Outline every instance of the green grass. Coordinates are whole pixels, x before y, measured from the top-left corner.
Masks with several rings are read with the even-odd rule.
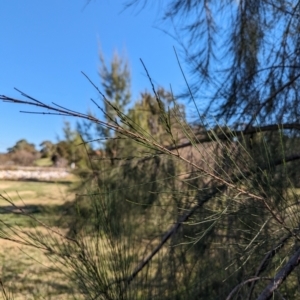
[[[34,165],[40,167],[49,167],[53,166],[53,163],[50,158],[41,158],[39,159],[38,159],[34,161]]]
[[[0,181],[0,193],[7,197],[17,205],[56,205],[64,203],[73,199],[73,195],[68,191],[72,187],[72,183],[56,182],[58,183],[46,182],[22,181]],[[8,204],[4,199],[0,199],[0,207]]]
[[[58,183],[42,182],[18,181],[0,181],[0,193],[14,203],[17,207],[21,207],[25,212],[29,213],[41,221],[49,225],[58,225],[60,220],[65,210],[65,204],[74,200],[74,195],[70,190],[75,183],[57,182]],[[37,224],[27,216],[18,213],[17,208],[13,208],[11,204],[4,199],[0,199],[0,204],[1,220],[7,224],[12,225],[17,225],[23,227],[32,227]]]

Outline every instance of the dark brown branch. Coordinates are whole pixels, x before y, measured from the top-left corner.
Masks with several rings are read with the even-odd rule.
[[[286,264],[276,275],[268,285],[262,292],[257,299],[258,300],[266,300],[271,298],[273,294],[274,291],[279,288],[282,283],[283,283],[293,270],[297,267],[300,262],[300,248],[298,248],[298,249],[295,253]]]
[[[225,190],[227,186],[223,185],[216,188],[202,199],[200,199],[194,207],[193,207],[174,224],[165,234],[162,238],[161,241],[155,248],[139,265],[127,279],[127,283],[129,284],[138,274],[151,260],[160,250],[169,239],[171,236],[175,234],[182,225],[185,222],[195,213],[198,208],[202,206],[209,200],[220,192]]]
[[[8,294],[7,294],[3,283],[1,277],[0,279],[0,284],[4,298],[5,299],[9,299],[9,298]]]
[[[285,244],[292,235],[290,234],[288,234],[282,238],[277,245],[266,254],[264,258],[261,262],[255,274],[255,277],[258,277],[267,267],[271,261],[271,260],[280,249],[284,247]],[[251,283],[250,290],[248,298],[250,300],[252,296],[253,291],[256,283],[256,281],[255,281]]]
[[[219,140],[226,140],[226,141],[230,140],[234,137],[240,137],[244,135],[249,135],[261,132],[274,131],[276,131],[280,129],[290,129],[300,130],[300,124],[298,123],[284,123],[282,124],[276,124],[268,125],[260,127],[252,127],[245,130],[234,130],[230,131],[227,133],[215,134],[214,130],[210,130],[206,132],[201,133],[203,136],[196,138],[193,142],[189,142],[181,144],[176,146],[172,146],[168,147],[168,150],[173,150],[191,146],[195,143],[204,143],[213,141],[218,139]]]
[[[217,195],[220,191],[224,191],[227,187],[225,184],[218,187],[195,205],[190,211],[180,218],[176,224],[175,224],[166,232],[158,246],[146,257],[134,271],[127,280],[128,284],[135,278],[138,274],[151,260],[160,250],[172,235],[176,233],[183,223],[189,219],[196,211],[199,208],[213,197]],[[288,157],[283,160],[278,160],[274,162],[275,165],[279,165],[290,160],[300,159],[300,155],[293,155],[290,157]],[[234,182],[238,182],[241,178],[238,177],[233,180]],[[245,174],[245,177],[251,176],[250,171],[249,174]],[[289,237],[293,235],[290,232],[288,236]],[[261,169],[263,170],[267,168],[267,167]],[[285,242],[281,240],[282,243]]]
[[[255,277],[248,279],[242,282],[235,287],[230,293],[227,297],[226,300],[230,300],[233,295],[235,294],[238,289],[248,283],[252,282],[252,283],[257,281],[261,279],[265,279],[270,280],[270,278],[260,277]]]

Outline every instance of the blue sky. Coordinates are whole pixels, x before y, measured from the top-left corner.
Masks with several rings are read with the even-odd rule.
[[[100,46],[108,63],[116,49],[119,53],[126,52],[131,67],[133,100],[136,100],[140,92],[151,89],[150,85],[140,62],[140,57],[144,61],[155,83],[168,88],[171,84],[175,93],[180,91],[185,87],[183,79],[174,54],[173,46],[177,46],[174,40],[156,27],[168,30],[168,26],[160,23],[161,9],[159,5],[150,5],[145,9],[140,11],[133,8],[123,11],[123,2],[119,0],[104,1],[100,0],[91,1],[89,5],[85,7],[85,0],[64,1],[60,0],[12,0],[0,2],[0,94],[22,99],[19,93],[14,90],[15,87],[32,96],[47,103],[55,102],[69,108],[83,112],[94,108],[89,99],[98,97],[97,93],[82,75],[82,70],[96,83],[101,82],[98,75],[99,59],[98,55]],[[57,116],[44,116],[18,113],[22,110],[32,110],[32,108],[0,102],[0,152],[4,152],[17,141],[23,138],[38,145],[44,140],[56,141],[57,135],[62,136],[63,117]]]

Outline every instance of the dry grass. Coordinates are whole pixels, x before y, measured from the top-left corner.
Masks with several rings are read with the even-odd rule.
[[[43,251],[28,246],[20,245],[10,241],[2,240],[0,242],[1,247],[0,256],[2,268],[1,269],[1,278],[7,291],[8,291],[13,295],[13,299],[73,299],[72,290],[71,285],[62,271],[60,266],[53,261]],[[27,230],[25,227],[23,230]],[[42,230],[42,228],[37,229]]]
[[[58,205],[73,200],[74,195],[69,192],[70,184],[60,183],[61,182],[53,183],[46,182],[22,181],[0,181],[0,193],[8,196],[17,205],[24,205],[24,203],[27,205]],[[0,200],[0,206],[7,205],[7,202],[3,200]]]
[[[64,275],[58,264],[53,261],[53,258],[48,256],[41,250],[27,246],[22,245],[6,240],[0,239],[0,257],[1,269],[0,277],[3,282],[7,292],[15,299],[74,299],[70,283]],[[61,183],[30,182],[8,181],[0,181],[0,193],[5,194],[11,198],[16,205],[33,205],[40,206],[63,205],[66,201],[70,201],[75,197],[69,190],[70,185]],[[31,230],[38,230],[41,232],[46,229],[39,227],[33,228],[27,227],[27,223],[23,220],[27,218],[23,216],[19,220],[15,214],[1,214],[1,220],[7,222],[15,222],[16,219],[20,221],[16,224],[21,224],[20,230],[27,232]],[[5,207],[9,205],[5,200],[0,200],[0,207]]]

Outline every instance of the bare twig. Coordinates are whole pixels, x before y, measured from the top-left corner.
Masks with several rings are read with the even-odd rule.
[[[255,277],[248,279],[242,282],[235,287],[230,293],[227,297],[226,300],[230,300],[232,297],[237,291],[239,289],[246,284],[247,284],[251,282],[255,282],[262,279],[267,280],[271,280],[271,278],[265,277]]]
[[[3,295],[5,300],[8,300],[9,298],[6,292],[2,279],[0,277],[0,284],[2,292]]]
[[[280,129],[300,130],[300,124],[298,123],[285,123],[281,124],[273,124],[265,126],[253,127],[248,128],[244,130],[230,130],[230,136],[227,134],[222,133],[218,134],[212,134],[213,132],[214,131],[210,130],[200,133],[200,137],[192,141],[180,144],[175,147],[174,146],[168,147],[166,147],[170,150],[178,149],[183,148],[190,146],[191,146],[196,143],[204,143],[213,141],[217,139],[220,140],[224,140],[228,142],[229,138],[240,137],[244,135],[249,135],[262,132],[278,131],[280,127]]]

